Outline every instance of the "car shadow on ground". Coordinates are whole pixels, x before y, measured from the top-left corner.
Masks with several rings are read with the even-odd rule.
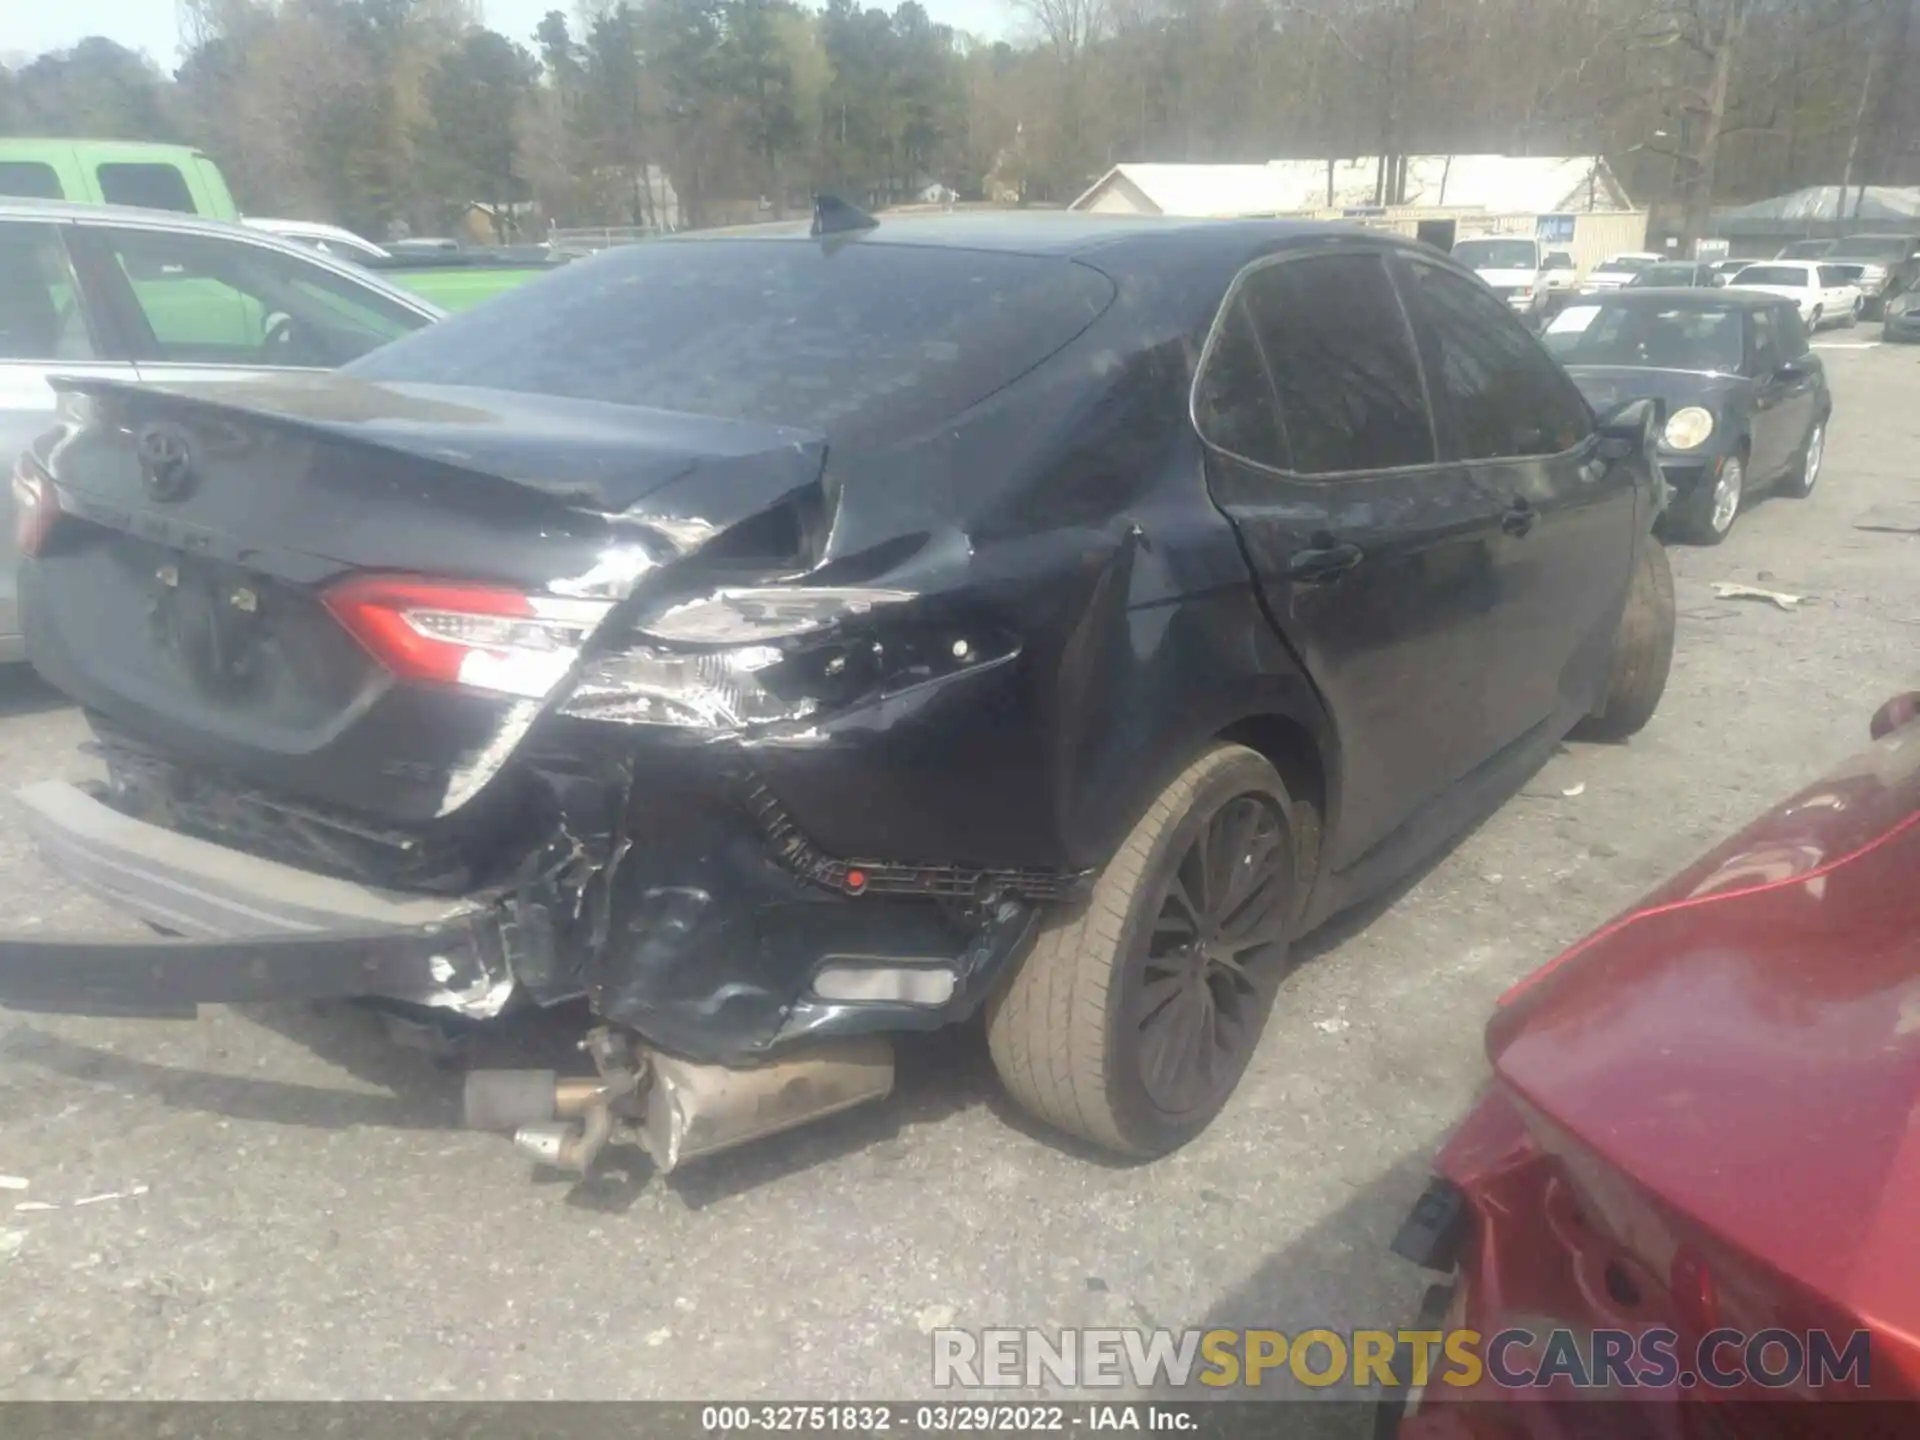
[[[0,718],[43,713],[68,707],[72,702],[41,678],[31,666],[24,663],[0,664]]]
[[[1397,1330],[1415,1325],[1427,1288],[1443,1278],[1392,1256],[1389,1247],[1400,1224],[1429,1181],[1428,1158],[1445,1137],[1435,1133],[1430,1142],[1386,1170],[1282,1248],[1266,1256],[1249,1277],[1190,1323],[1194,1330],[1274,1330],[1292,1339],[1311,1329],[1329,1329],[1344,1336],[1353,1329]],[[1148,1397],[1156,1402],[1259,1401],[1223,1409],[1207,1433],[1233,1437],[1282,1436],[1316,1440],[1365,1440],[1374,1435],[1377,1394],[1344,1383],[1320,1388],[1301,1385],[1284,1365],[1253,1388],[1238,1386],[1207,1390],[1190,1380],[1184,1387],[1164,1385]],[[1316,1346],[1310,1353],[1315,1370],[1328,1364],[1328,1351]]]

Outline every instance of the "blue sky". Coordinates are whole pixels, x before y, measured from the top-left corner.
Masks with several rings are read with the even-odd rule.
[[[87,35],[102,34],[131,48],[145,51],[168,70],[179,58],[175,0],[3,0],[9,16],[0,25],[0,57],[12,60],[71,45]],[[998,38],[1013,30],[1011,6],[1005,0],[921,0],[935,20],[980,35]],[[542,15],[554,7],[573,13],[572,0],[482,0],[486,24],[525,44]],[[894,0],[867,0],[890,9]]]

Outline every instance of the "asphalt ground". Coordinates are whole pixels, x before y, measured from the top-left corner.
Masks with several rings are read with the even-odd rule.
[[[499,1139],[457,1130],[458,1076],[391,1042],[369,1014],[342,1007],[216,1010],[189,1024],[0,1015],[0,1172],[28,1185],[0,1191],[0,1398],[904,1399],[932,1395],[931,1330],[943,1326],[1348,1328],[1397,1325],[1412,1314],[1427,1281],[1385,1247],[1424,1182],[1428,1158],[1486,1081],[1480,1028],[1502,989],[1742,823],[1865,743],[1868,715],[1893,691],[1920,686],[1920,534],[1857,526],[1920,521],[1920,347],[1872,346],[1877,326],[1819,337],[1837,399],[1825,473],[1812,499],[1759,502],[1721,548],[1675,550],[1681,630],[1670,688],[1651,727],[1626,746],[1567,745],[1518,795],[1403,892],[1308,943],[1241,1090],[1209,1134],[1160,1163],[1119,1167],[1036,1131],[999,1097],[978,1033],[964,1030],[910,1046],[891,1101],[664,1177],[614,1169],[584,1184],[532,1173]],[[0,793],[40,778],[88,774],[79,719],[27,674],[0,687]],[[0,912],[9,931],[109,932],[130,927],[37,862],[11,809],[0,831]],[[480,1060],[520,1064],[573,1038],[576,1016],[558,1014],[516,1027],[484,1047]],[[1796,608],[1712,596],[1721,579],[1809,596]]]

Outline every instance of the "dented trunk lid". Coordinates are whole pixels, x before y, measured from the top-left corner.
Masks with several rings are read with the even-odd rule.
[[[384,574],[423,576],[538,595],[583,595],[606,570],[608,553],[642,546],[654,567],[671,568],[739,524],[820,483],[825,442],[796,429],[587,401],[465,387],[380,383],[333,375],[271,381],[145,387],[65,381],[64,422],[35,452],[58,494],[61,515],[43,550],[22,568],[22,619],[35,666],[90,711],[110,743],[372,822],[415,826],[458,809],[498,773],[541,706],[541,698],[398,679],[330,613],[321,596],[350,578]]]

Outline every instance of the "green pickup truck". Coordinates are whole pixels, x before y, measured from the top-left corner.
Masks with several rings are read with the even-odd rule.
[[[0,137],[0,196],[133,206],[243,223],[359,263],[447,311],[462,310],[532,279],[564,262],[547,257],[536,247],[504,247],[488,249],[438,248],[392,252],[339,227],[310,222],[242,217],[219,167],[205,154],[188,146],[144,142]]]

